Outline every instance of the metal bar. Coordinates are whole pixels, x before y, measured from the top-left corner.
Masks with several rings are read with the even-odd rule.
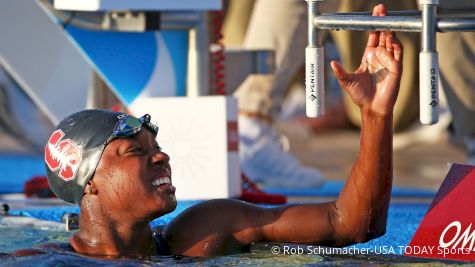
[[[311,24],[312,23],[308,23],[308,47],[314,47],[321,46],[321,40],[319,40],[318,35],[318,29]],[[308,13],[307,11],[308,17],[307,16],[308,20],[310,22],[318,15],[318,2],[314,1],[308,1],[307,3]]]
[[[318,29],[337,30],[369,30],[373,31],[380,30],[402,31],[417,32],[421,30],[422,24],[422,20],[413,17],[405,16],[392,17],[390,16],[383,17],[359,15],[324,15],[315,17],[314,24]]]
[[[469,19],[465,18],[467,19],[453,19],[439,20],[437,23],[436,27],[436,31],[441,32],[445,32],[466,31],[475,31],[475,19]]]
[[[436,51],[435,40],[435,33],[436,35],[435,28],[436,11],[437,5],[423,5],[422,20],[421,46],[421,51],[429,51],[434,52]]]
[[[314,17],[314,25],[316,28],[328,30],[353,30],[388,31],[422,32],[422,19],[416,17],[406,16],[390,16],[382,17],[358,15],[334,15],[325,14]],[[448,18],[439,18],[435,27],[438,32],[459,31],[475,31],[475,18],[454,19]]]
[[[449,9],[440,9],[437,13],[437,18],[471,18],[475,17],[475,10],[471,10]],[[404,10],[402,11],[388,11],[387,14],[389,16],[421,16],[422,11],[418,10]],[[373,14],[370,12],[342,12],[338,13],[323,13],[322,16],[331,15],[363,15],[370,16]]]
[[[419,16],[421,15],[421,11],[419,10],[405,10],[401,11],[387,11],[387,15],[390,16]],[[372,12],[341,12],[337,13],[322,13],[323,16],[332,15],[342,15],[344,16],[351,15],[368,16],[372,16]]]
[[[189,45],[188,54],[187,77],[187,96],[197,96],[208,95],[211,89],[210,85],[209,70],[210,66],[209,49],[209,33],[207,25],[208,25],[208,17],[204,12],[200,12],[200,17],[199,21],[189,32]]]

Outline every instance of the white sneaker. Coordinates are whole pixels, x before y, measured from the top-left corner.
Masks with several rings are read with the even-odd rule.
[[[266,187],[304,188],[313,187],[320,187],[324,181],[323,175],[318,170],[311,168],[302,166],[295,157],[290,154],[283,151],[278,141],[279,136],[273,128],[269,125],[260,120],[244,116],[239,116],[240,152],[241,169],[245,175],[254,182]]]
[[[280,112],[279,119],[283,121],[289,121],[295,118],[300,118],[306,116],[306,95],[305,88],[299,84],[298,85],[294,85],[289,89],[289,93],[285,98],[282,103]]]

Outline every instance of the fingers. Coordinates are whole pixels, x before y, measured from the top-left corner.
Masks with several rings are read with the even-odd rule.
[[[384,5],[385,4],[380,4],[377,6],[379,9],[379,16],[387,16],[387,11]]]
[[[338,62],[334,61],[333,60],[330,64],[336,78],[339,82],[341,87],[344,89],[346,88],[346,84],[350,83],[351,82],[353,78],[353,74],[351,74],[347,73],[344,69]]]
[[[402,59],[403,50],[402,45],[395,35],[396,34],[392,33],[389,35],[386,34],[385,45],[386,51],[397,61],[401,61]]]
[[[391,35],[389,35],[386,39],[386,49],[385,53],[382,53],[382,58],[387,62],[394,62],[389,64],[388,66],[390,71],[396,73],[401,73],[402,69],[403,52],[403,48],[400,42],[395,36]]]
[[[380,47],[384,47],[382,48],[386,47],[386,42],[387,32],[380,32],[379,42],[378,45]]]
[[[389,54],[393,55],[394,51],[394,48],[392,44],[393,44],[394,40],[394,39],[393,35],[386,35],[385,45],[387,53],[388,51],[389,53]]]
[[[396,37],[395,32],[387,31],[380,33],[379,42],[378,46],[386,48],[387,51],[398,61],[402,60],[402,46],[399,41]],[[387,14],[386,7],[382,4],[376,5],[373,11],[373,15],[376,14],[379,16],[386,16]]]
[[[368,39],[367,47],[376,47],[378,44],[379,36],[379,32],[370,32]]]
[[[375,32],[371,32],[369,35],[368,40],[367,47],[374,47],[381,46],[385,46],[385,36],[380,36],[385,34],[377,31]],[[386,16],[387,12],[384,5],[383,4],[379,4],[374,7],[372,14],[372,16]]]
[[[368,47],[375,47],[378,45],[379,33],[380,32],[370,32],[368,39],[367,46]],[[378,5],[374,7],[372,14],[372,16],[378,16],[379,12],[379,8],[377,7],[380,5]]]
[[[402,62],[403,58],[403,48],[400,42],[397,38],[393,38],[392,43],[392,47],[394,59],[399,62]]]
[[[376,5],[373,9],[372,16],[386,16],[387,14],[386,8],[385,8],[384,4],[378,4],[380,5]]]

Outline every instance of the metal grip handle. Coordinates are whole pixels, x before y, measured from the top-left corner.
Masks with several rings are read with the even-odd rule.
[[[438,85],[439,74],[438,63],[438,56],[437,52],[432,52],[422,51],[419,56],[420,64],[420,119],[421,123],[427,125],[431,125],[437,123],[439,118],[439,111],[438,104],[439,106]]]
[[[324,47],[307,47],[305,51],[306,57],[306,115],[313,118],[316,117],[324,115],[324,65]]]

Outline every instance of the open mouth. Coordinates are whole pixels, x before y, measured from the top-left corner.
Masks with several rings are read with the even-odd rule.
[[[161,191],[163,191],[169,194],[174,194],[175,192],[175,187],[172,185],[171,180],[169,176],[163,176],[165,177],[160,177],[155,179],[152,181],[152,185]]]
[[[152,181],[152,185],[157,186],[157,187],[165,184],[166,185],[171,185],[171,181],[170,177],[161,177],[163,178],[154,179],[156,180]]]

